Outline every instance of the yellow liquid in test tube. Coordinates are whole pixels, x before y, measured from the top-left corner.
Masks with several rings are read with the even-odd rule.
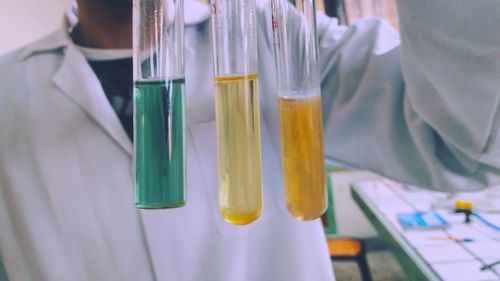
[[[279,97],[279,104],[282,154],[284,174],[286,201],[289,212],[295,217],[300,220],[312,220],[318,218],[323,214],[327,207],[325,181],[321,103],[321,96],[318,94],[310,97],[298,98],[293,98]]]
[[[259,217],[262,210],[262,188],[261,165],[260,126],[258,90],[258,78],[256,74],[242,76],[227,76],[215,78],[215,95],[217,134],[218,156],[219,194],[220,211],[227,222],[240,225],[251,223]]]

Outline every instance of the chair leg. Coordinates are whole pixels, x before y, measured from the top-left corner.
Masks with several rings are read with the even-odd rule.
[[[366,256],[366,253],[363,252],[363,253],[359,255],[356,259],[356,261],[360,270],[362,281],[372,281],[371,273],[369,268]]]

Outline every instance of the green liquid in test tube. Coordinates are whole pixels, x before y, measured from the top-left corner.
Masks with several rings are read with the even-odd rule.
[[[185,182],[185,102],[184,79],[176,79],[178,80],[135,82],[134,89],[135,115],[136,119],[135,126],[135,177],[137,189],[136,196],[136,207],[141,208],[158,208],[179,207],[185,205],[185,194],[184,190]]]
[[[134,167],[135,189],[135,204],[137,208],[148,209],[180,207],[186,205],[186,163],[185,140],[185,92],[184,69],[184,43],[183,0],[134,0],[134,7],[134,118]]]

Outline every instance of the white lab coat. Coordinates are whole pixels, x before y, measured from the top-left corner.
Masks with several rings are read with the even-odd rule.
[[[298,222],[286,212],[280,166],[278,126],[270,17],[267,3],[259,3],[259,61],[262,125],[264,210],[260,219],[246,227],[229,225],[222,220],[218,210],[211,48],[208,15],[195,17],[186,28],[186,48],[188,203],[186,207],[161,211],[137,211],[133,205],[132,146],[89,65],[63,29],[0,59],[0,252],[2,262],[11,281],[37,280],[64,281],[72,280],[287,281],[334,280],[320,221]],[[376,20],[364,20],[349,28],[339,27],[333,19],[319,17],[318,27],[323,78],[322,86],[325,123],[325,148],[327,157],[375,171],[399,180],[436,189],[475,190],[499,181],[500,157],[498,104],[500,96],[500,36],[500,3],[496,0],[477,2],[462,0],[400,0],[399,5],[403,43],[400,48],[398,36],[386,23]]]

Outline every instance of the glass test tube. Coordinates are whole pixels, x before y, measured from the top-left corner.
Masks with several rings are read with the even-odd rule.
[[[214,59],[216,118],[217,132],[219,191],[219,201],[221,214],[227,222],[241,225],[250,223],[259,217],[262,209],[261,149],[260,144],[260,122],[258,90],[257,59],[255,0],[211,0]]]
[[[283,170],[284,174],[286,202],[289,212],[299,220],[312,220],[321,216],[327,208],[325,181],[322,118],[316,23],[315,0],[297,0],[292,4],[285,0],[271,0],[272,20],[277,74],[278,96],[278,107],[280,118],[280,126]]]
[[[184,23],[183,0],[134,0],[133,17],[134,80],[134,151],[135,203],[136,207],[146,209],[179,207],[185,205],[186,195],[185,113],[184,58]]]

